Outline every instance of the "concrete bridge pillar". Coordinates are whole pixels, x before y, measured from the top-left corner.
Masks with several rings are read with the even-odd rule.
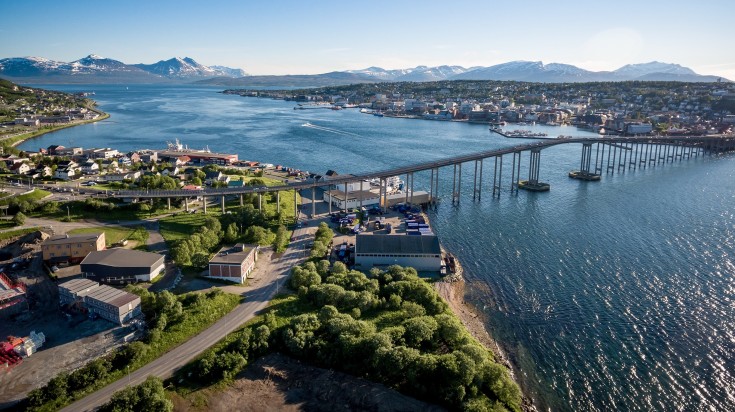
[[[244,200],[243,202],[244,195],[241,193],[239,196],[239,201],[240,207],[243,207],[244,205]]]
[[[312,209],[312,218],[315,216],[316,212],[315,208],[316,206],[315,198],[316,194],[316,188],[314,187],[312,187],[312,205],[311,203]]]
[[[189,201],[188,197],[186,197],[184,198],[185,210],[187,212],[189,212]]]
[[[477,199],[478,201],[481,200],[482,176],[484,159],[475,160],[475,166],[473,188],[473,200]],[[479,175],[478,172],[478,166],[479,168]]]
[[[347,182],[345,182],[344,185],[344,212],[347,213],[348,211],[348,203],[347,186]]]
[[[294,190],[294,222],[295,224],[298,220],[299,211],[298,208],[298,192],[295,188]]]
[[[225,197],[226,196],[222,195],[221,200],[221,208],[222,214],[225,214],[226,210],[225,205]]]
[[[278,191],[276,192],[277,196],[277,213],[280,213],[280,191]]]
[[[540,163],[540,150],[535,149],[531,151],[529,163],[529,183],[535,184],[539,183],[538,182]]]
[[[359,204],[360,210],[362,210],[363,204],[363,180],[360,180],[360,189],[359,200]]]
[[[511,193],[515,192],[517,195],[518,191],[518,182],[520,179],[520,170],[521,156],[522,152],[513,152],[512,174],[511,179]]]
[[[258,193],[258,210],[262,212],[262,194],[260,193]]]
[[[503,159],[502,155],[500,156],[495,156],[494,168],[493,187],[493,197],[495,197],[497,192],[497,196],[499,199],[501,190],[502,180],[502,165]]]
[[[167,209],[170,210],[171,208],[171,198],[167,198]]]
[[[207,200],[206,196],[202,196],[203,213],[206,214],[207,212]]]

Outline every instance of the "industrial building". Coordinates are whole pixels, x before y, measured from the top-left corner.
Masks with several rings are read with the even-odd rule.
[[[259,250],[259,246],[246,246],[241,243],[231,248],[224,247],[209,261],[209,271],[206,277],[240,283],[244,283],[250,273],[254,270]]]
[[[81,270],[85,275],[106,283],[129,283],[139,281],[150,281],[165,270],[164,256],[159,254],[155,253],[119,248],[110,249],[90,252],[81,263]]]
[[[139,296],[108,286],[100,284],[92,280],[83,278],[70,280],[59,285],[60,304],[73,306],[98,315],[102,318],[119,325],[127,322],[141,314],[141,301]]]
[[[94,234],[85,234],[73,236],[66,235],[56,236],[47,240],[41,245],[43,260],[49,263],[59,263],[63,262],[74,263],[80,263],[90,252],[102,250],[106,249],[106,241],[104,232]]]
[[[440,272],[442,263],[440,245],[437,235],[425,235],[419,236],[401,235],[357,234],[355,245],[355,265],[361,270],[377,267],[396,265],[412,267],[419,271],[425,271]]]

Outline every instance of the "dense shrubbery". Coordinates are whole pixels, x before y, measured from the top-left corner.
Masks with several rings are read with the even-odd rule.
[[[129,412],[146,411],[169,412],[173,410],[173,404],[166,396],[162,381],[159,378],[150,376],[146,381],[139,385],[127,388],[113,395],[112,399],[104,405],[100,407],[99,412]]]
[[[218,246],[223,236],[222,227],[219,219],[215,217],[206,217],[203,226],[198,228],[196,232],[187,238],[176,243],[171,249],[171,253],[173,258],[177,264],[187,266],[194,266],[200,269],[206,267],[213,249]]]
[[[166,291],[158,294],[149,292],[145,289],[131,286],[128,290],[141,296],[141,306],[149,327],[144,343],[139,341],[133,342],[105,357],[97,359],[69,374],[65,373],[59,374],[46,385],[29,393],[26,408],[32,411],[56,410],[117,379],[158,357],[174,346],[183,342],[213,323],[236,306],[240,299],[237,295],[227,294],[218,289],[205,293],[191,293],[177,296]],[[115,403],[109,410],[161,410],[157,409],[115,409],[119,403]]]
[[[181,376],[198,376],[194,386],[222,381],[233,377],[247,362],[268,351],[280,351],[321,366],[337,369],[383,383],[404,393],[454,409],[477,410],[520,410],[520,389],[510,379],[506,368],[496,363],[491,353],[474,340],[429,284],[419,278],[414,269],[392,266],[386,271],[374,270],[368,275],[348,269],[342,265],[322,261],[306,263],[292,270],[291,285],[299,294],[275,304],[262,320],[230,336],[188,367]]]
[[[315,240],[311,249],[311,257],[316,259],[320,259],[324,257],[328,254],[330,245],[332,241],[334,234],[332,230],[326,222],[321,222],[315,234]]]

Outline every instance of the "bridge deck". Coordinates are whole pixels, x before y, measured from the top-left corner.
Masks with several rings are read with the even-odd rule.
[[[308,189],[328,185],[335,185],[364,180],[383,178],[428,170],[488,158],[531,150],[538,150],[562,144],[580,144],[589,143],[622,144],[632,143],[643,144],[681,144],[700,145],[705,143],[726,142],[733,146],[735,137],[682,136],[680,137],[607,137],[546,139],[541,141],[451,157],[443,159],[374,172],[330,178],[316,181],[302,181],[264,188],[247,187],[235,188],[208,188],[200,190],[181,190],[117,191],[108,193],[109,197],[126,198],[134,197],[143,198],[153,198],[207,196],[217,196]]]

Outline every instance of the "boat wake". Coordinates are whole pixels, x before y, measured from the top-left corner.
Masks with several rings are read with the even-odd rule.
[[[309,122],[305,122],[307,123],[302,124],[302,127],[306,127],[321,131],[322,131],[339,135],[361,137],[359,134],[344,131],[327,127],[315,125]]]

